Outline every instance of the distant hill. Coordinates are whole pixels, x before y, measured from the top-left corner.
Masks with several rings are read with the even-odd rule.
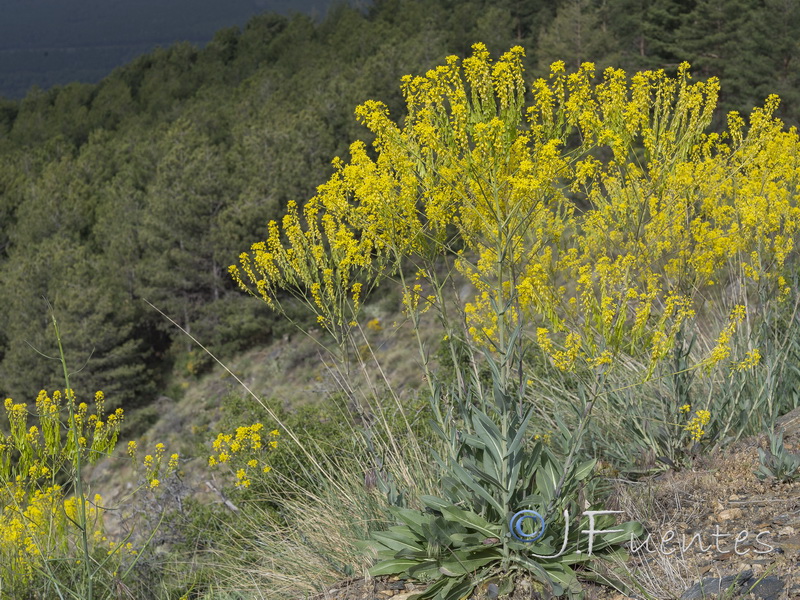
[[[0,21],[0,96],[15,99],[23,97],[34,84],[43,89],[76,81],[95,84],[116,67],[127,63],[159,46],[166,47],[177,41],[187,41],[200,46],[208,42],[219,29],[244,25],[252,16],[265,12],[285,14],[299,12],[318,17],[324,16],[333,0],[171,0],[167,2],[160,0],[2,0],[3,17]]]

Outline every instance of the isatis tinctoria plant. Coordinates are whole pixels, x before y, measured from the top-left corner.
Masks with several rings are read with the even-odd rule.
[[[239,284],[278,309],[285,290],[306,301],[346,357],[349,334],[357,323],[365,294],[388,281],[401,287],[403,310],[415,329],[431,403],[433,427],[442,444],[435,456],[443,474],[439,495],[423,498],[427,513],[397,512],[401,528],[375,538],[381,561],[374,572],[400,572],[434,580],[428,596],[460,598],[482,579],[525,566],[547,583],[578,594],[569,558],[562,555],[543,571],[541,559],[528,559],[509,531],[510,514],[533,507],[559,522],[557,507],[574,501],[578,484],[589,475],[592,463],[581,459],[580,443],[588,432],[618,440],[620,432],[660,453],[662,440],[641,424],[655,420],[649,403],[637,398],[620,408],[618,392],[659,376],[686,382],[686,372],[707,373],[730,362],[737,333],[753,318],[757,295],[779,300],[791,294],[788,274],[797,227],[797,135],[773,118],[776,97],[752,112],[748,128],[740,116],[731,113],[725,133],[707,133],[719,92],[717,80],[693,81],[687,63],[672,77],[660,70],[633,74],[610,68],[599,76],[589,62],[568,75],[562,63],[553,63],[550,76],[525,85],[522,48],[513,48],[494,63],[480,43],[468,59],[453,58],[422,76],[402,78],[407,111],[400,126],[381,102],[367,101],[355,113],[375,137],[371,149],[359,141],[350,146],[350,161],[334,160],[335,173],[302,208],[292,203],[281,223],[270,222],[267,240],[253,245],[230,271]],[[442,352],[455,373],[446,382],[430,351],[426,335],[434,318],[441,328]],[[565,441],[560,455],[532,441],[532,422],[551,424]],[[693,402],[705,433],[720,427],[717,409]],[[711,342],[691,355],[683,345],[700,329]],[[673,423],[686,398],[673,398],[660,407]],[[541,369],[564,374],[560,388],[543,379]],[[752,347],[731,366],[747,368],[755,361]],[[548,531],[553,544],[568,527],[564,518]],[[686,359],[683,368],[669,372],[676,354]],[[691,438],[691,432],[678,423],[674,429]],[[716,319],[706,318],[713,301]],[[723,293],[733,284],[738,294]]]
[[[146,545],[137,540],[135,546],[130,537],[108,535],[103,520],[111,508],[98,493],[90,493],[85,471],[87,466],[109,457],[116,447],[124,417],[121,407],[107,413],[103,391],[95,392],[92,402],[84,402],[72,388],[57,322],[53,314],[52,320],[64,375],[65,389],[39,393],[33,406],[7,398],[4,403],[5,418],[0,422],[0,598],[78,598],[88,600],[100,597],[110,597],[125,589]],[[177,468],[178,455],[173,453],[169,466],[161,470],[165,476]],[[152,469],[144,486],[152,490],[159,485]]]

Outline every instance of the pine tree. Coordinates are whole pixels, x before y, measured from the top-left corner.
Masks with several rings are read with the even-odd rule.
[[[537,53],[540,71],[547,72],[551,63],[558,60],[564,60],[568,69],[576,69],[584,62],[595,62],[600,69],[611,65],[616,44],[612,34],[603,22],[598,8],[589,0],[568,0],[560,6],[554,19],[539,37]]]
[[[619,42],[619,66],[628,69],[654,69],[663,68],[672,72],[685,57],[677,44],[676,33],[683,22],[683,18],[694,8],[695,0],[616,0],[604,3],[604,11],[607,16],[605,20]]]
[[[159,142],[159,160],[155,177],[147,192],[142,234],[143,260],[141,275],[143,295],[190,331],[200,306],[204,303],[220,299],[228,282],[226,270],[228,265],[219,263],[216,259],[211,239],[215,218],[229,199],[228,169],[222,152],[187,119],[178,119]]]

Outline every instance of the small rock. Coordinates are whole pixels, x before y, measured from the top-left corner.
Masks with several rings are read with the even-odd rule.
[[[778,515],[772,517],[772,521],[773,525],[782,525],[786,523],[789,519],[789,515]]]
[[[786,553],[791,555],[800,553],[800,535],[796,535],[778,539],[770,543],[777,548],[780,548],[783,553]]]
[[[748,570],[736,575],[731,575],[721,578],[706,578],[690,588],[681,596],[681,600],[707,600],[729,598],[732,591],[734,597],[752,594],[759,600],[780,600],[784,587],[784,582],[777,576],[768,576],[760,580],[755,577],[752,570]]]
[[[752,577],[753,573],[750,569],[737,575],[731,575],[720,578],[705,578],[684,592],[679,600],[709,600],[724,597],[731,589],[735,593],[739,591]]]
[[[767,576],[759,581],[750,591],[758,598],[765,600],[778,600],[781,596],[784,586],[784,582],[779,578],[775,576]]]
[[[719,521],[728,521],[743,518],[743,513],[742,509],[738,508],[732,508],[723,510],[717,515]]]
[[[777,531],[777,534],[781,536],[790,536],[795,534],[796,530],[791,526],[785,526]]]
[[[735,494],[731,494],[733,495],[729,496],[729,501],[737,501],[741,498],[737,495]]]

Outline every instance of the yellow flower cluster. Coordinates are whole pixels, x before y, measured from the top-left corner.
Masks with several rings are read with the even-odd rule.
[[[102,392],[95,393],[95,410],[90,415],[87,403],[76,404],[74,395],[70,389],[63,393],[57,389],[52,395],[42,389],[35,400],[35,416],[39,425],[28,426],[29,411],[27,405],[8,398],[3,403],[11,430],[7,435],[0,432],[0,479],[7,481],[15,474],[22,474],[32,480],[50,477],[66,463],[73,463],[79,454],[82,462],[94,462],[110,453],[116,444],[123,416],[121,407],[106,417],[104,410],[104,396]],[[73,419],[63,418],[67,409],[71,409]],[[68,422],[68,431],[62,431],[63,422]],[[11,460],[12,455],[16,456],[15,461]]]
[[[219,433],[212,444],[214,453],[208,459],[209,466],[213,467],[223,464],[229,465],[234,474],[236,487],[245,488],[251,486],[251,473],[258,472],[264,474],[270,472],[271,468],[264,460],[264,452],[277,448],[280,433],[277,429],[270,431],[266,438],[262,434],[263,424],[256,423],[252,425],[237,427],[235,433]]]
[[[580,351],[580,337],[573,333],[568,334],[566,338],[565,347],[563,350],[557,350],[553,342],[550,338],[550,334],[546,328],[539,328],[537,331],[537,341],[539,346],[545,353],[551,357],[555,366],[561,370],[568,371],[572,369]]]
[[[350,161],[334,160],[335,174],[302,209],[291,203],[281,223],[270,222],[267,239],[252,246],[230,270],[237,282],[275,307],[278,290],[285,289],[306,300],[322,325],[332,332],[352,321],[366,293],[404,259],[431,266],[439,255],[449,259],[474,289],[474,296],[463,304],[463,320],[472,342],[501,354],[522,324],[559,369],[610,369],[622,353],[646,363],[648,376],[674,346],[677,334],[695,317],[698,302],[723,281],[765,287],[776,299],[789,296],[785,269],[800,227],[798,132],[785,130],[775,116],[777,97],[752,112],[746,132],[743,119],[733,113],[723,134],[706,133],[718,96],[718,81],[692,81],[688,64],[681,64],[674,78],[659,70],[631,75],[609,68],[598,77],[591,62],[568,74],[562,62],[553,64],[550,76],[532,83],[532,104],[527,105],[522,65],[523,49],[516,46],[493,63],[484,44],[475,44],[472,56],[460,61],[456,56],[422,76],[402,78],[407,114],[401,126],[391,120],[386,105],[372,100],[357,108],[356,115],[374,135],[373,154],[359,141],[350,147]],[[419,313],[434,305],[434,298],[423,299],[424,281],[406,282],[401,273],[405,311]],[[737,311],[705,363],[711,367],[727,357],[740,315]],[[432,268],[424,275],[433,291],[442,289]]]
[[[746,311],[744,306],[736,306],[731,313],[728,325],[723,329],[718,338],[716,346],[713,348],[707,362],[709,368],[714,365],[728,358],[731,352],[731,342],[738,326],[744,319],[746,315]]]
[[[740,371],[752,368],[757,365],[758,365],[761,359],[761,355],[758,348],[754,348],[746,353],[745,358],[741,361],[736,364],[732,367],[732,371]]]
[[[684,426],[684,430],[689,432],[693,441],[699,441],[707,432],[702,428],[709,423],[711,415],[709,411],[705,410],[698,410],[689,422]],[[691,407],[687,404],[680,408],[681,412],[687,413],[691,411]]]
[[[43,561],[66,555],[79,553],[80,535],[74,524],[77,520],[78,501],[76,497],[64,498],[62,486],[54,485],[28,493],[21,477],[0,489],[0,504],[2,511],[0,522],[0,579],[3,583],[3,591],[12,595],[16,589],[23,590],[41,568]],[[96,494],[92,502],[87,499],[87,523],[92,527],[95,541],[105,542],[103,535],[103,512],[100,506],[102,499]]]
[[[136,441],[128,441],[127,451],[133,463],[135,470],[142,472],[142,476],[146,486],[150,490],[154,490],[161,485],[162,479],[174,474],[178,471],[180,456],[176,453],[172,453],[167,461],[164,460],[166,449],[164,443],[156,443],[154,454],[146,454],[140,462],[138,458],[138,445]]]
[[[88,549],[91,555],[135,551],[130,547],[116,547],[104,535],[102,499],[99,495],[66,498],[59,481],[79,464],[92,463],[114,451],[123,418],[122,408],[106,415],[104,394],[98,391],[94,397],[94,410],[86,402],[79,402],[72,389],[50,393],[44,390],[39,393],[32,410],[25,404],[6,399],[4,406],[10,428],[8,432],[0,431],[0,577],[3,597],[25,597],[34,586],[32,579],[46,571],[45,560],[49,565],[74,560],[76,556],[84,556],[82,526],[90,536]],[[36,419],[36,425],[27,425],[30,417]]]

